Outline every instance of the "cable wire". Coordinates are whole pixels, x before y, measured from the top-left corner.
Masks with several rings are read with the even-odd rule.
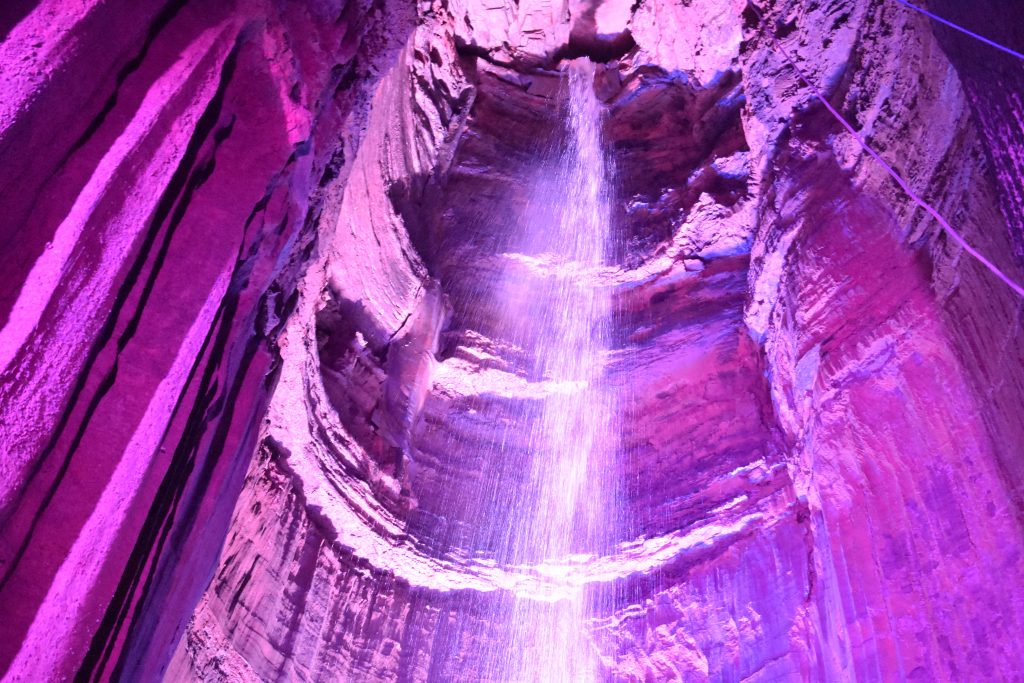
[[[943,18],[925,9],[906,0],[894,0],[907,7],[927,16],[936,21],[998,49],[1019,59],[1024,60],[1024,54],[1023,54],[985,37],[971,31],[953,22]]]
[[[770,30],[767,34],[775,49],[804,82],[815,97],[857,141],[865,151],[879,163],[911,199],[935,219],[949,235],[968,253],[1006,284],[1019,296],[1024,298],[1024,288],[1008,276],[993,263],[969,244],[934,207],[919,196],[910,186],[867,142],[863,137],[828,101],[797,64]],[[761,10],[750,4],[763,24],[764,17]]]

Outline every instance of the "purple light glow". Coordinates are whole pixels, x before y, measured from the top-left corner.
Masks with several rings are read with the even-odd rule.
[[[1024,5],[997,0],[822,3],[735,0],[403,3],[339,0],[187,2],[12,0],[0,8],[0,649],[0,679],[6,681],[619,681],[1011,681],[1024,678],[1024,551],[1024,189]]]

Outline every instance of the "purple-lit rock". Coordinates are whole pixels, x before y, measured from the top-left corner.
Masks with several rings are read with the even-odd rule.
[[[404,3],[343,0],[188,2],[13,0],[0,9],[0,669],[3,680],[248,681],[518,681],[491,665],[509,643],[542,663],[551,644],[513,622],[519,605],[582,599],[588,610],[575,623],[598,681],[1014,681],[1024,673],[1024,301],[947,235],[817,99],[794,65],[925,200],[1012,280],[1024,281],[1024,63],[893,0],[816,5],[794,0],[566,3],[502,0]],[[590,352],[617,409],[605,493],[574,506],[604,522],[598,545],[577,540],[551,557],[511,557],[514,508],[545,406],[565,386],[535,368],[537,350],[561,342],[529,318],[539,300],[529,278],[578,277],[611,309],[602,313],[608,348]],[[556,175],[544,151],[572,146],[565,64],[591,57],[602,120],[613,246],[604,264],[579,270],[521,245],[540,185]],[[924,7],[1020,52],[1024,7],[996,0],[921,0]]]

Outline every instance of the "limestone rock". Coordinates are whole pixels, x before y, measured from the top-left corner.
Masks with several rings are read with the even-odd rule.
[[[330,681],[476,681],[511,627],[494,617],[514,599],[547,600],[579,588],[597,605],[585,633],[605,681],[1020,680],[1024,663],[1016,634],[1024,632],[1024,302],[944,234],[823,106],[815,89],[966,239],[1018,282],[1024,281],[1024,105],[1022,64],[893,0],[842,3],[481,0],[407,3],[373,0],[169,2],[14,0],[0,12],[0,538],[0,671],[6,680]],[[532,442],[511,416],[531,413],[557,388],[524,360],[544,326],[506,324],[535,294],[504,275],[557,271],[558,257],[520,254],[515,239],[533,189],[548,178],[540,152],[566,144],[564,62],[585,55],[600,61],[594,82],[614,187],[612,229],[618,246],[606,265],[579,275],[611,300],[612,339],[603,370],[619,397],[622,526],[603,551],[508,565],[485,551],[498,529],[482,522],[520,478]],[[927,8],[1020,51],[1024,11],[1012,2],[931,0]]]

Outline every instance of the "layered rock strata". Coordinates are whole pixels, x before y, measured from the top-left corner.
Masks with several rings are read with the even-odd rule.
[[[252,2],[131,7],[111,3],[14,3],[2,23],[5,73],[0,190],[6,210],[2,305],[2,541],[3,667],[11,681],[67,677],[134,680],[480,680],[486,658],[509,637],[502,615],[512,599],[547,600],[581,589],[594,599],[586,633],[606,681],[1017,680],[1024,670],[1014,634],[1024,631],[1024,414],[1024,302],[940,230],[818,99],[815,89],[974,246],[1020,283],[1024,278],[1021,64],[893,0],[855,2],[479,3],[469,0],[416,7]],[[538,152],[565,137],[563,61],[582,55],[600,61],[594,86],[606,109],[603,132],[613,173],[615,254],[590,282],[611,296],[613,343],[603,370],[622,410],[618,470],[624,519],[610,548],[516,566],[493,561],[483,514],[529,454],[515,420],[554,388],[523,369],[525,345],[505,334],[499,319],[524,293],[503,288],[502,273],[556,266],[515,254],[515,234],[533,184],[545,177]],[[987,0],[971,10],[936,0],[928,8],[1019,50],[1024,14],[1011,4]]]
[[[294,308],[296,283],[315,247],[321,188],[337,180],[348,145],[356,146],[373,83],[414,20],[410,9],[360,3],[164,2],[65,2],[5,3],[1,60],[0,169],[0,259],[0,437],[3,452],[0,497],[0,668],[10,680],[102,679],[155,680],[178,639],[193,605],[209,582],[277,374],[279,330]]]

